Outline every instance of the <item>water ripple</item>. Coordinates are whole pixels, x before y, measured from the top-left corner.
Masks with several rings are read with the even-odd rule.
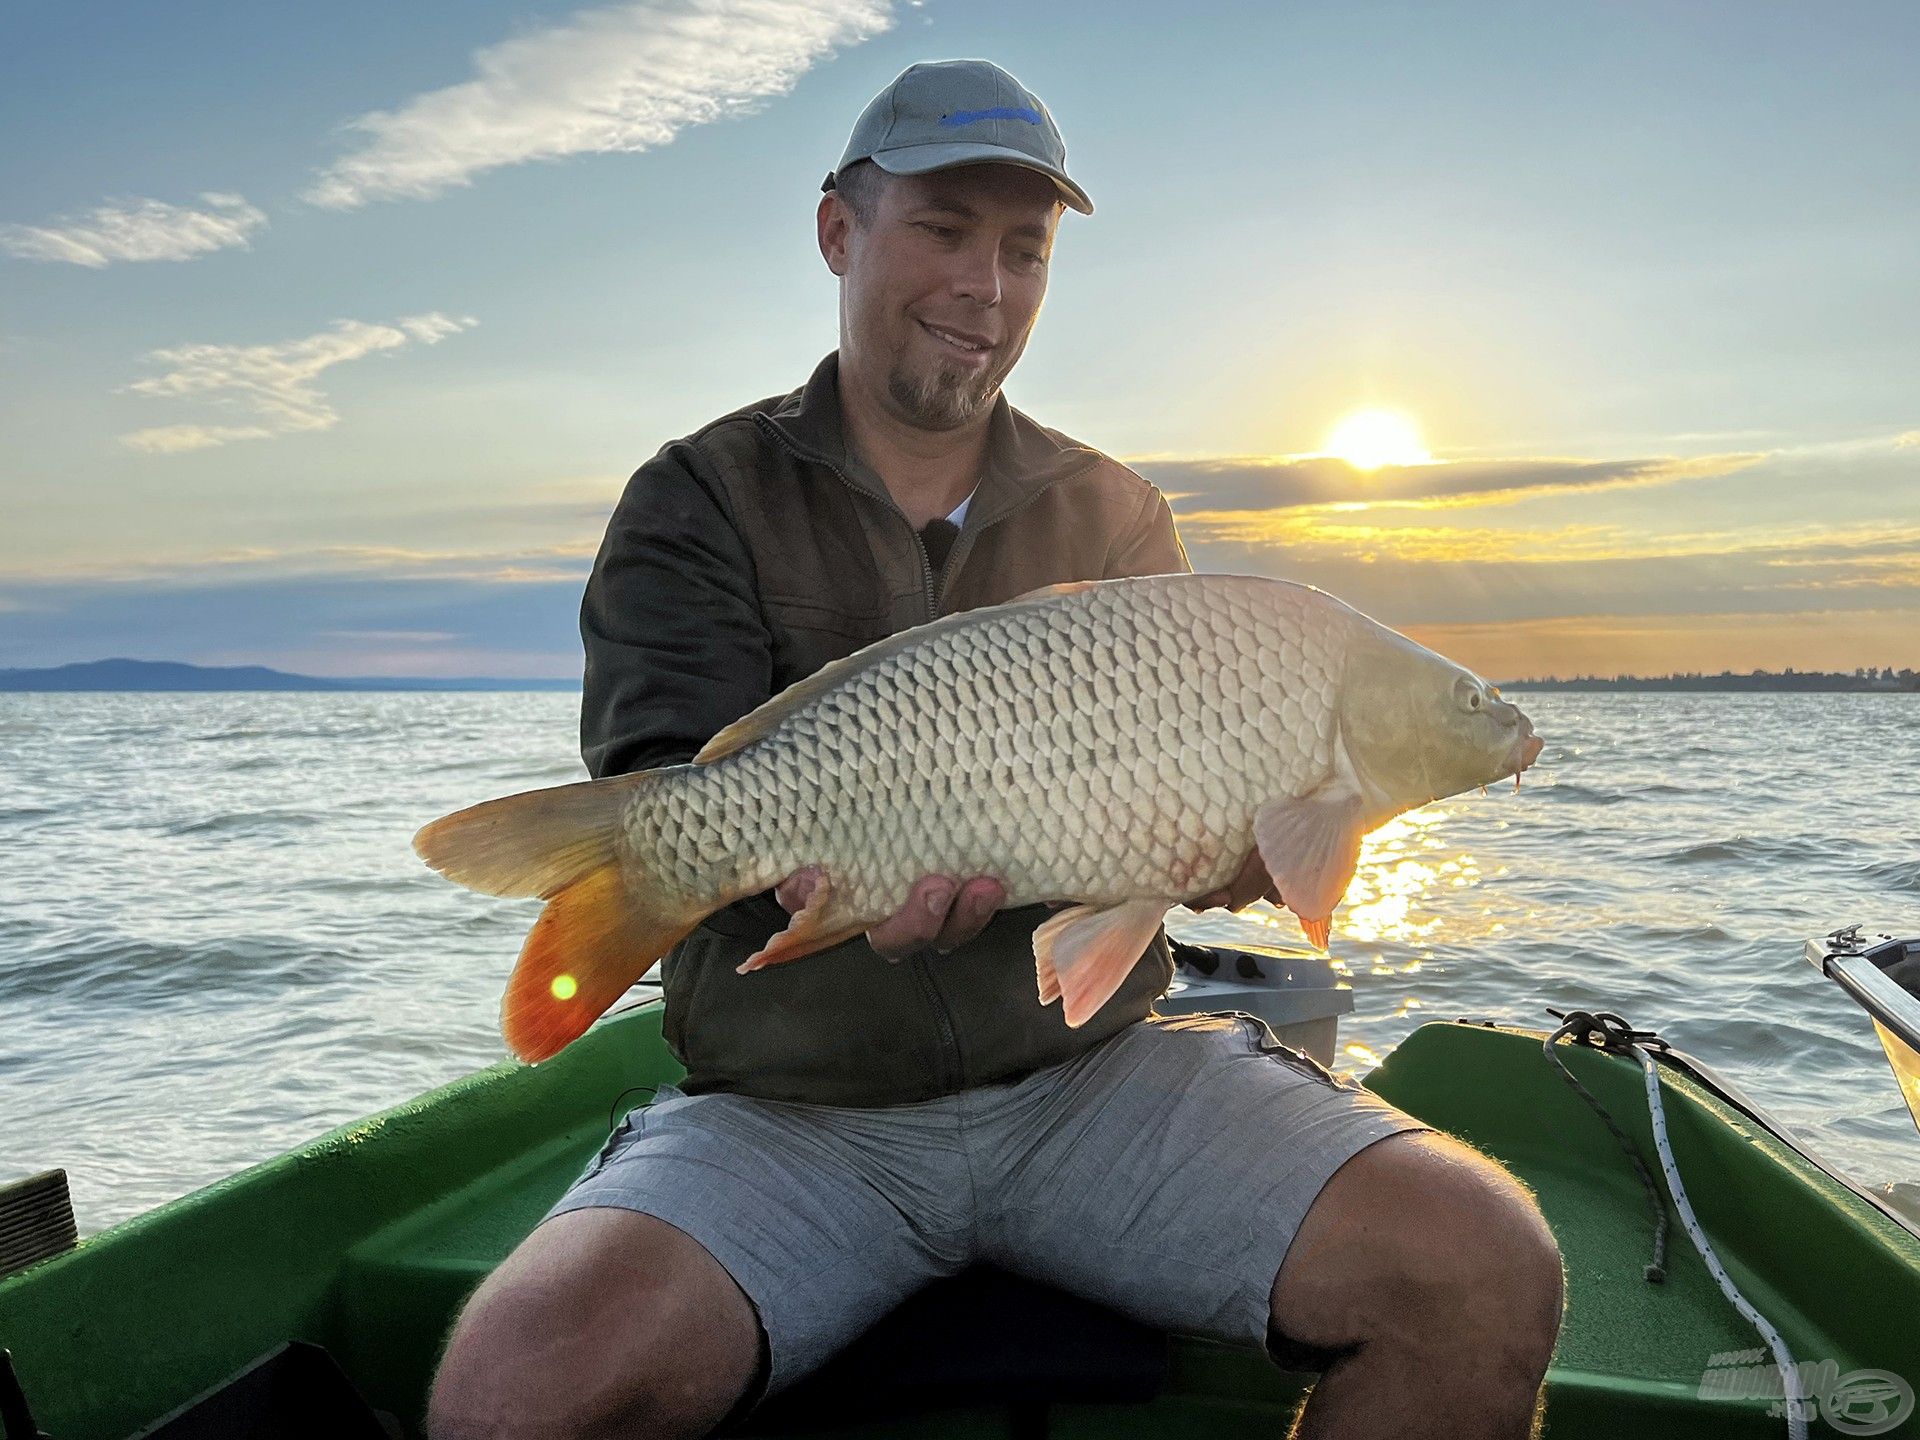
[[[1859,865],[1855,871],[1865,882],[1884,886],[1891,890],[1920,893],[1920,856]]]
[[[287,832],[321,827],[328,823],[328,817],[322,814],[300,811],[267,811],[219,813],[194,820],[169,823],[161,827],[161,833],[171,836],[211,836],[235,839],[250,838],[279,838]]]
[[[577,759],[577,696],[546,694],[278,694],[0,696],[0,853],[21,858],[0,877],[0,1112],[6,1116],[0,1179],[54,1165],[68,1166],[84,1229],[100,1227],[499,1058],[499,993],[539,903],[489,900],[450,887],[420,865],[408,842],[425,820],[488,797],[585,778]],[[1545,692],[1526,700],[1550,747],[1517,797],[1509,786],[1428,806],[1370,836],[1333,944],[1358,1006],[1341,1031],[1353,1065],[1386,1053],[1424,1019],[1482,1015],[1539,1027],[1549,1006],[1615,1009],[1699,1055],[1869,1183],[1920,1181],[1912,1131],[1868,1025],[1798,954],[1802,938],[1857,920],[1920,931],[1920,857],[1909,829],[1888,822],[1884,776],[1920,774],[1920,703],[1898,698],[1579,695]],[[1174,914],[1169,925],[1197,941],[1297,941],[1293,918],[1260,905],[1239,916]],[[101,753],[138,754],[138,772],[92,762]],[[1876,754],[1873,775],[1847,758]]]

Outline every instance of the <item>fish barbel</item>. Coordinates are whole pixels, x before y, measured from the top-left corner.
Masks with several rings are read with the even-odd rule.
[[[790,962],[859,934],[897,911],[922,875],[997,875],[1010,906],[1071,901],[1033,933],[1039,1002],[1061,999],[1067,1024],[1081,1025],[1116,991],[1173,904],[1226,887],[1255,849],[1311,940],[1324,948],[1332,915],[1356,869],[1362,836],[1406,810],[1525,770],[1542,748],[1529,719],[1476,676],[1315,588],[1256,577],[1187,574],[1064,585],[906,630],[820,669],[715,735],[691,763],[494,799],[427,824],[413,842],[430,867],[484,894],[546,899],[503,998],[503,1033],[517,1055],[539,1061],[565,1047],[706,916],[812,865],[822,876],[805,907],[740,969]]]

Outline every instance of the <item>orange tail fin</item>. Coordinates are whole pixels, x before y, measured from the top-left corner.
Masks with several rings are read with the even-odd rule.
[[[656,961],[704,919],[705,908],[673,907],[672,898],[657,892],[644,899],[631,893],[617,863],[610,863],[583,876],[550,899],[525,942],[502,1002],[502,1031],[513,1052],[528,1063],[548,1059],[586,1031]]]
[[[498,896],[545,898],[549,902],[528,936],[502,1002],[502,1026],[509,1047],[531,1063],[551,1057],[580,1035],[655,962],[696,926],[712,908],[633,872],[633,859],[616,854],[616,843],[635,797],[662,776],[651,771],[514,795],[475,806],[431,823],[415,835],[414,848],[431,867],[467,887]]]

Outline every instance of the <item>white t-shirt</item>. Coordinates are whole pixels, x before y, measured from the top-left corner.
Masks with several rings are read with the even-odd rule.
[[[975,491],[968,494],[945,518],[957,528],[962,526],[974,495],[977,491],[977,485]]]

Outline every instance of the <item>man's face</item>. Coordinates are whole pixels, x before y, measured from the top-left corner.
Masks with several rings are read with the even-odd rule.
[[[820,209],[820,243],[831,269],[843,278],[841,328],[843,373],[857,377],[894,416],[919,429],[939,431],[957,428],[988,408],[1024,349],[1044,296],[1052,241],[1061,209],[1056,188],[1045,176],[1016,166],[985,164],[914,176],[886,177],[865,224],[858,223],[839,196],[828,195]]]

